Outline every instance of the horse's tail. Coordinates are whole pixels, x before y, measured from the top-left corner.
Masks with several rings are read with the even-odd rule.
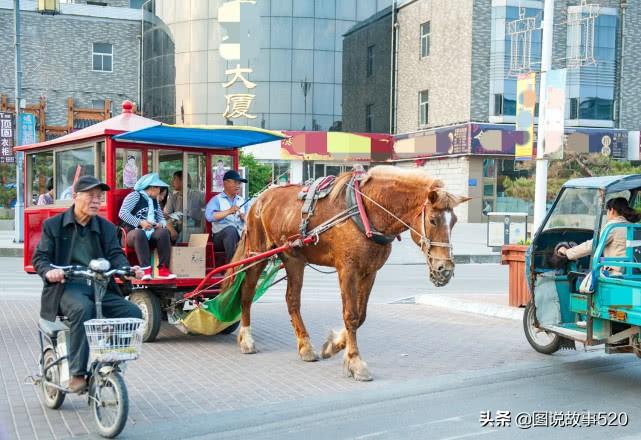
[[[247,231],[245,230],[242,234],[239,241],[235,252],[232,259],[229,263],[236,262],[244,258],[245,258],[246,249],[247,241]],[[225,276],[227,279],[223,282],[221,286],[223,290],[230,286],[234,282],[234,278],[232,275],[237,271],[238,267],[234,268],[227,269]]]

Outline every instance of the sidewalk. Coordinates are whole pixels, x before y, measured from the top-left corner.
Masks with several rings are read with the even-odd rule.
[[[486,244],[487,224],[460,223],[455,226],[452,233],[452,243],[456,264],[483,263],[500,263],[500,254],[491,250]],[[425,264],[425,258],[417,245],[411,240],[409,231],[401,235],[401,240],[393,243],[392,252],[387,264]],[[14,235],[14,230],[0,230],[0,257],[21,257],[23,253],[22,244],[13,243]]]
[[[441,295],[431,294],[419,295],[415,296],[415,303],[455,311],[496,318],[519,321],[523,320],[523,308],[512,307],[508,305],[508,296],[506,292],[505,294],[445,294]]]
[[[23,247],[22,243],[14,243],[14,230],[0,230],[0,257],[23,257]]]

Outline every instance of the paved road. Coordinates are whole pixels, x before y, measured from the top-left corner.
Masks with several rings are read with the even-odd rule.
[[[373,390],[353,392],[281,404],[248,408],[240,412],[224,412],[210,418],[206,417],[188,420],[189,432],[174,423],[161,423],[150,429],[141,426],[127,431],[127,439],[151,438],[158,439],[182,438],[207,439],[320,439],[428,439],[432,440],[477,439],[603,439],[641,439],[641,405],[639,401],[641,363],[634,357],[608,357],[594,356],[560,364],[523,364],[516,368],[506,368],[446,375],[410,381]],[[591,420],[585,415],[614,413]],[[487,424],[481,424],[481,413],[487,413]],[[498,425],[496,415],[499,411],[504,413]]]
[[[130,364],[126,374],[131,404],[130,418],[122,439],[219,438],[283,438],[334,439],[400,438],[443,439],[466,438],[568,438],[639,438],[641,413],[638,397],[641,387],[639,361],[634,355],[605,356],[599,352],[563,351],[551,356],[539,355],[527,345],[519,322],[464,314],[426,306],[410,304],[371,304],[366,325],[359,332],[359,345],[375,379],[372,383],[358,383],[343,377],[340,357],[311,364],[298,361],[290,321],[283,303],[267,302],[254,306],[252,325],[259,353],[251,356],[239,354],[234,334],[211,337],[188,337],[165,325],[157,342],[144,345],[142,358]],[[37,361],[36,330],[38,299],[0,299],[0,410],[0,430],[17,439],[53,439],[88,435],[95,430],[85,399],[71,395],[59,411],[44,409],[38,389],[22,383],[24,377],[33,372]],[[547,430],[540,428],[527,431],[509,428],[482,428],[479,423],[480,411],[519,411],[628,411],[630,429],[606,428]],[[314,345],[319,348],[328,329],[340,327],[340,305],[326,301],[306,301],[302,311]]]
[[[425,265],[399,265],[391,264],[385,266],[379,273],[370,299],[371,303],[390,303],[403,300],[419,294],[437,293],[442,294],[452,293],[463,294],[505,294],[507,290],[507,267],[495,264],[469,264],[457,266],[454,277],[447,286],[440,288],[434,287],[429,280],[427,269]],[[0,258],[0,298],[29,297],[39,296],[42,284],[38,276],[25,274],[22,268],[22,258]],[[321,274],[307,267],[303,293],[304,301],[341,301],[336,274]],[[284,300],[285,282],[273,287],[261,300],[265,302],[276,302]],[[320,268],[324,271],[331,271],[331,268]]]

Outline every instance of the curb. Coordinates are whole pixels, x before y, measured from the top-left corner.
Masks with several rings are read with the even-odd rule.
[[[483,255],[454,255],[454,260],[455,264],[499,264],[501,261],[501,256],[498,254],[487,254]]]
[[[451,298],[441,295],[417,295],[415,298],[415,303],[464,312],[487,316],[489,317],[521,321],[523,318],[523,309],[506,306],[498,304],[484,303],[465,301],[455,298]]]

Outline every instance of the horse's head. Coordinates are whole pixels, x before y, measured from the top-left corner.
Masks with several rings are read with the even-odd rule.
[[[454,264],[451,240],[451,231],[457,220],[456,216],[453,211],[454,207],[469,200],[469,197],[457,196],[451,194],[437,186],[430,189],[422,208],[411,224],[412,230],[411,235],[412,239],[421,249],[425,256],[430,272],[430,278],[433,284],[438,287],[446,285],[454,274]]]

